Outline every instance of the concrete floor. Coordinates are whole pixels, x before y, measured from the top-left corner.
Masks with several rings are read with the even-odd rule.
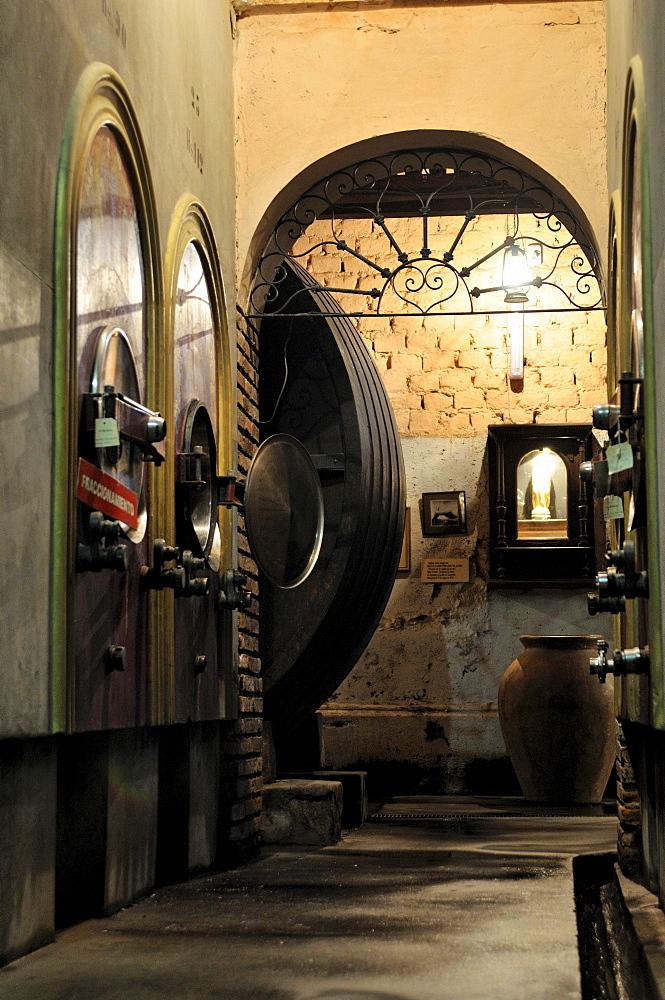
[[[294,1000],[534,1000],[579,1000],[580,992],[571,864],[574,854],[613,850],[616,824],[612,816],[490,816],[484,808],[436,808],[431,800],[418,800],[410,810],[469,815],[461,819],[373,821],[330,848],[273,848],[249,866],[165,889],[114,917],[85,923],[60,934],[55,943],[0,970],[0,997],[15,1000]],[[408,800],[401,800],[402,813],[409,813]]]

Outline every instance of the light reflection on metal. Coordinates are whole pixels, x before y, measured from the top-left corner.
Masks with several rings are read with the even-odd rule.
[[[81,363],[91,331],[102,322],[108,326],[120,325],[127,337],[137,369],[140,398],[145,398],[145,374],[143,370],[145,351],[144,281],[141,242],[134,194],[117,136],[113,129],[104,126],[98,130],[92,143],[83,178],[77,233],[76,262],[77,360],[79,364],[79,392],[88,390],[89,364]]]
[[[598,261],[592,243],[562,200],[530,176],[494,158],[461,149],[411,150],[359,162],[322,180],[307,191],[278,222],[258,266],[248,317],[256,319],[268,313],[295,316],[310,315],[299,302],[300,291],[285,298],[279,292],[286,279],[283,258],[290,255],[299,258],[329,247],[355,258],[376,274],[377,282],[363,288],[324,287],[330,294],[353,295],[365,300],[363,309],[346,311],[352,316],[497,314],[507,310],[493,307],[492,293],[511,293],[504,283],[486,288],[472,287],[471,276],[481,266],[509,249],[516,256],[538,245],[544,262],[530,269],[538,271],[524,284],[541,290],[547,301],[528,312],[590,311],[602,308]],[[473,221],[500,214],[512,219],[512,231],[495,247],[488,236],[488,251],[475,260],[462,263],[465,233]],[[381,261],[363,254],[343,240],[338,223],[347,218],[364,219],[382,238]],[[430,219],[459,216],[460,224],[446,251],[434,253],[430,237]],[[422,218],[422,245],[412,249],[399,244],[391,218]],[[330,236],[295,254],[294,245],[316,219],[330,222]],[[385,254],[393,258],[386,267]],[[478,309],[479,298],[487,307]]]
[[[512,308],[508,315],[508,328],[510,357],[509,366],[509,379],[517,381],[523,379],[524,373],[524,311],[520,308],[516,309]]]

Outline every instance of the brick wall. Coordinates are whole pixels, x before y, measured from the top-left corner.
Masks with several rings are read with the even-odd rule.
[[[222,825],[223,855],[232,862],[244,861],[258,852],[262,780],[262,682],[258,649],[259,619],[258,592],[258,571],[249,549],[243,515],[238,516],[238,566],[254,596],[251,606],[238,614],[239,657],[238,666],[238,720],[223,724],[222,759]],[[237,329],[238,441],[238,468],[241,479],[245,477],[258,444],[258,358],[256,333],[242,322]]]
[[[402,436],[449,436],[484,434],[489,423],[589,422],[592,405],[604,398],[606,364],[605,321],[603,312],[531,314],[525,320],[525,368],[522,386],[508,380],[508,339],[506,318],[498,316],[471,315],[447,317],[397,315],[390,319],[356,319],[357,325],[382,373]],[[366,264],[332,245],[309,249],[332,237],[330,222],[319,221],[309,228],[293,249],[301,264],[325,287],[354,289],[380,287],[383,279]],[[383,266],[393,267],[397,261],[384,234],[368,220],[335,220],[335,235],[356,251]],[[477,259],[506,238],[506,216],[477,218],[467,229],[454,260],[458,266]],[[389,224],[399,246],[412,251],[420,246],[422,221],[414,219],[389,219]],[[459,228],[459,219],[430,219],[430,239],[434,256],[449,248]],[[502,253],[472,272],[469,284],[492,288],[501,282]],[[544,288],[529,290],[529,306],[539,308],[554,303],[567,307],[565,298]],[[364,311],[376,306],[372,299],[344,293],[335,295],[346,312]],[[474,300],[475,308],[504,309],[503,292]],[[565,243],[569,237],[538,229],[534,220],[528,230],[550,243]],[[383,299],[382,312],[407,312],[407,304],[395,295]],[[468,296],[459,290],[443,308],[457,310],[468,308]],[[409,295],[412,300],[429,304],[442,295],[431,291]],[[565,288],[572,293],[577,278],[570,272]],[[570,263],[573,253],[564,250],[561,261]],[[545,263],[553,259],[554,251],[545,250]]]

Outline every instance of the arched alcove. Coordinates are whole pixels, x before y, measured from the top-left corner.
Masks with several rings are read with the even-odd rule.
[[[289,339],[294,328],[327,310],[330,322],[337,309],[331,295],[350,313],[359,337],[375,361],[393,407],[405,454],[412,562],[399,576],[375,635],[353,670],[322,709],[327,761],[342,768],[357,765],[405,778],[401,790],[488,791],[495,785],[512,790],[496,715],[496,693],[501,674],[518,650],[519,631],[588,631],[583,594],[532,588],[522,593],[488,589],[488,502],[485,459],[486,429],[491,423],[589,422],[592,404],[604,400],[604,327],[602,273],[596,240],[583,210],[558,181],[521,155],[483,137],[457,134],[415,132],[374,138],[331,154],[301,173],[276,197],[253,240],[242,307],[259,331],[265,368],[261,382],[271,410],[290,377]],[[506,281],[483,273],[483,267],[500,267],[504,253],[520,241],[515,232],[501,230],[520,209],[549,236],[555,254],[570,240],[569,293],[580,279],[594,284],[594,293],[575,302],[565,294],[560,307],[544,299],[548,277],[527,281],[528,303],[517,305],[517,316],[526,325],[527,365],[520,381],[509,379],[509,340],[516,313]],[[372,300],[382,301],[382,282],[416,261],[425,269],[435,262],[463,279],[475,272],[488,280],[468,283],[466,308],[419,309],[414,303],[372,314]],[[466,495],[468,533],[433,537],[421,516],[422,495],[439,492]],[[425,191],[414,213],[386,198],[385,178],[422,177]],[[469,567],[469,582],[421,583],[421,563],[431,560],[456,560]],[[458,189],[449,203],[436,187],[462,175],[478,188],[471,203],[462,204],[469,191]],[[479,250],[477,225],[493,215],[497,238]],[[380,237],[395,257],[394,265],[366,246]],[[265,290],[252,299],[248,279],[250,266]],[[366,294],[363,269],[376,277],[377,295]],[[474,308],[484,291],[495,295],[489,308]],[[474,235],[476,251],[462,257],[464,238]],[[361,217],[375,226],[375,234],[361,235]],[[309,273],[294,285],[298,261]],[[570,266],[576,253],[584,260],[582,270]],[[280,272],[279,253],[289,261]],[[275,265],[261,271],[273,253]],[[489,186],[485,202],[480,182]],[[302,293],[307,305],[294,304]],[[266,704],[271,704],[269,676]],[[271,630],[262,613],[262,628]]]

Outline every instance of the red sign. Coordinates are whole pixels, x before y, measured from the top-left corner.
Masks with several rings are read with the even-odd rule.
[[[134,529],[138,528],[138,496],[122,483],[82,458],[79,458],[79,464],[77,486],[77,498],[91,507],[123,523]]]

